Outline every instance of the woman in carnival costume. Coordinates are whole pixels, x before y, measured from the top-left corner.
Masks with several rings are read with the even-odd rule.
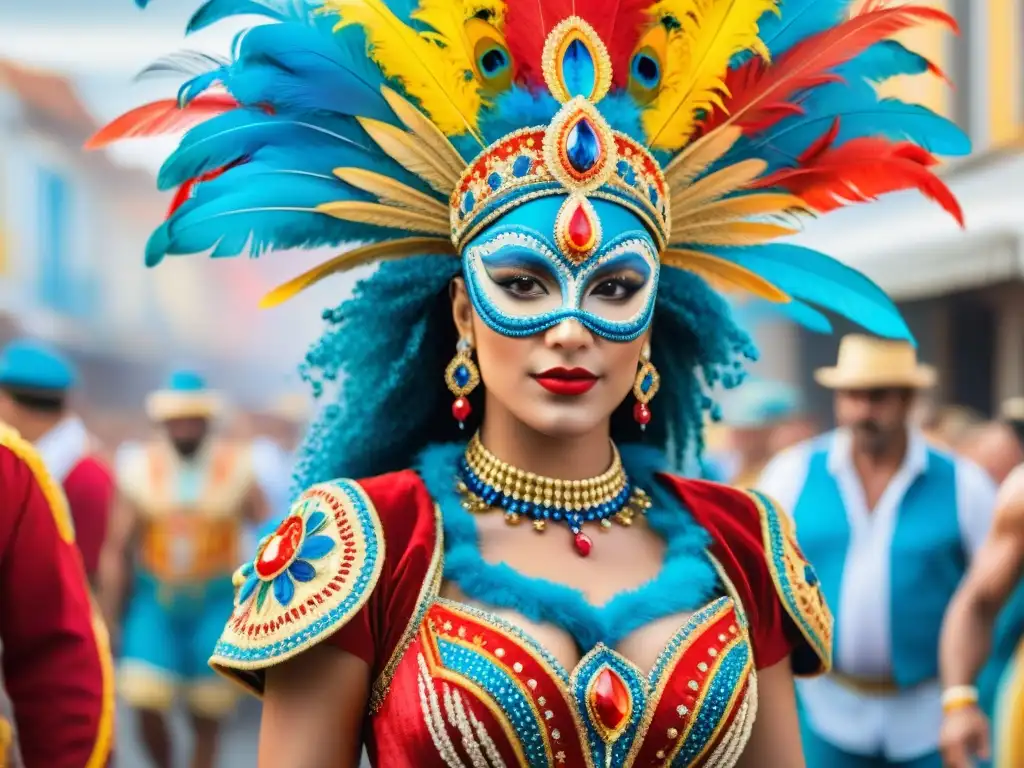
[[[795,216],[917,187],[960,215],[950,192],[928,170],[934,155],[967,152],[963,134],[925,109],[878,98],[873,84],[891,75],[925,72],[929,63],[887,38],[921,20],[952,21],[932,9],[867,7],[848,21],[843,0],[515,0],[329,0],[315,9],[293,2],[212,0],[190,22],[195,30],[234,13],[262,12],[279,22],[254,28],[238,39],[234,59],[195,75],[196,53],[160,62],[193,73],[176,103],[148,105],[106,128],[94,143],[196,123],[159,175],[162,187],[181,186],[171,215],[149,243],[151,265],[167,254],[211,252],[213,256],[323,244],[360,243],[273,294],[275,302],[336,271],[381,260],[350,300],[323,314],[331,327],[307,357],[306,371],[322,398],[340,377],[340,391],[307,436],[293,511],[236,576],[236,606],[211,663],[264,698],[261,766],[355,766],[364,743],[375,766],[802,766],[792,674],[817,674],[830,665],[831,618],[784,515],[764,496],[665,473],[688,450],[700,449],[708,386],[737,384],[754,349],[715,289],[742,289],[777,302],[808,300],[891,337],[909,334],[890,301],[867,279],[817,253],[770,241],[791,233]]]

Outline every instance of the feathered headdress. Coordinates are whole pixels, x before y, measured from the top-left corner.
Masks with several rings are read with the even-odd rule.
[[[190,33],[232,15],[261,13],[279,23],[257,26],[239,37],[230,62],[191,53],[160,62],[155,69],[189,74],[176,100],[147,104],[104,127],[89,145],[99,147],[116,139],[190,129],[158,175],[161,189],[179,189],[169,216],[148,242],[147,263],[156,264],[166,255],[209,251],[215,256],[315,245],[361,243],[277,290],[267,299],[279,302],[328,274],[374,260],[426,253],[457,254],[476,232],[527,198],[567,194],[557,228],[563,250],[586,255],[596,226],[588,198],[612,199],[639,215],[659,247],[662,267],[694,271],[720,290],[742,290],[776,302],[806,302],[841,314],[884,336],[910,336],[897,311],[879,287],[823,254],[774,240],[794,232],[794,217],[873,199],[887,192],[918,188],[962,223],[962,212],[950,191],[932,171],[937,156],[969,153],[969,141],[954,125],[924,108],[877,95],[876,85],[893,76],[935,71],[935,66],[890,38],[922,21],[957,27],[951,16],[931,8],[869,1],[851,15],[848,0],[350,0],[208,0],[190,20]]]

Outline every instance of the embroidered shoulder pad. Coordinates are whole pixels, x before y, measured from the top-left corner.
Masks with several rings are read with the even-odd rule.
[[[797,675],[810,676],[830,671],[832,663],[833,618],[822,593],[816,573],[800,549],[796,539],[795,524],[770,498],[756,491],[748,491],[760,514],[765,555],[770,573],[783,606],[801,632],[813,654],[808,654],[806,648],[796,650],[793,655],[794,671]]]
[[[241,567],[233,576],[236,589],[235,608],[209,662],[215,668],[259,690],[258,678],[243,673],[265,669],[297,655],[340,629],[364,606],[379,579],[385,555],[384,541],[379,517],[369,497],[357,483],[349,480],[336,480],[311,487],[303,493],[274,533],[261,540],[254,559]]]
[[[61,538],[65,543],[72,544],[76,541],[72,516],[63,489],[47,470],[44,462],[38,451],[15,430],[7,425],[0,423],[0,446],[5,447],[27,466],[41,490],[52,515]]]

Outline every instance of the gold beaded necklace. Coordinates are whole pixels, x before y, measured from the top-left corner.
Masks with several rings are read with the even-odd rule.
[[[458,466],[459,481],[457,488],[463,499],[463,506],[472,513],[480,513],[496,509],[504,510],[506,524],[517,525],[525,518],[532,520],[535,531],[544,532],[550,523],[565,523],[574,534],[574,545],[581,556],[588,556],[593,545],[592,539],[581,531],[585,523],[597,523],[604,529],[609,528],[613,521],[624,526],[631,525],[636,515],[645,513],[652,505],[646,492],[632,484],[624,469],[619,452],[613,444],[613,459],[611,467],[598,477],[582,480],[563,480],[541,476],[518,469],[499,459],[486,449],[477,433],[471,440]]]

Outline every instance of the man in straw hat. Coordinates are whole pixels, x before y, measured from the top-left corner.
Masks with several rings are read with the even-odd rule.
[[[967,567],[988,531],[996,487],[979,467],[931,447],[921,433],[909,425],[915,394],[935,384],[935,370],[917,362],[915,349],[906,343],[851,334],[841,340],[837,366],[817,370],[815,379],[833,392],[837,429],[781,453],[767,466],[758,486],[793,512],[801,546],[816,569],[825,596],[835,615],[835,673],[799,683],[805,750],[810,768],[863,768],[883,766],[939,768],[938,733],[942,718],[942,692],[938,677],[938,643],[944,612]]]
[[[1024,579],[1024,464],[1020,464],[1007,475],[1000,486],[993,526],[949,608],[943,630],[941,648],[941,670],[947,698],[946,714],[941,733],[943,755],[949,768],[968,768],[976,758],[993,758],[994,768],[1015,768],[1024,765]],[[1001,417],[1011,425],[1024,420],[1024,400],[1014,397],[1003,404]],[[991,735],[985,711],[993,712],[994,724]]]
[[[206,664],[233,604],[232,573],[239,563],[238,546],[243,521],[260,522],[265,508],[257,489],[249,450],[215,436],[214,425],[224,406],[219,395],[208,389],[202,377],[191,371],[177,371],[164,389],[151,394],[146,403],[148,416],[161,429],[157,439],[120,454],[117,470],[119,500],[101,565],[102,597],[110,626],[121,626],[122,605],[125,601],[119,692],[139,712],[142,739],[155,768],[170,768],[173,756],[165,717],[179,689],[185,694],[195,733],[192,768],[213,768],[220,721],[233,710],[236,699],[232,686],[215,675]]]
[[[76,533],[76,540],[90,582],[94,581],[100,553],[106,532],[114,495],[114,479],[97,439],[90,434],[83,422],[71,409],[69,399],[76,383],[77,373],[72,363],[56,349],[36,340],[20,339],[10,343],[0,353],[0,420],[17,430],[21,436],[30,441],[41,455],[51,476],[61,484],[69,504]]]

